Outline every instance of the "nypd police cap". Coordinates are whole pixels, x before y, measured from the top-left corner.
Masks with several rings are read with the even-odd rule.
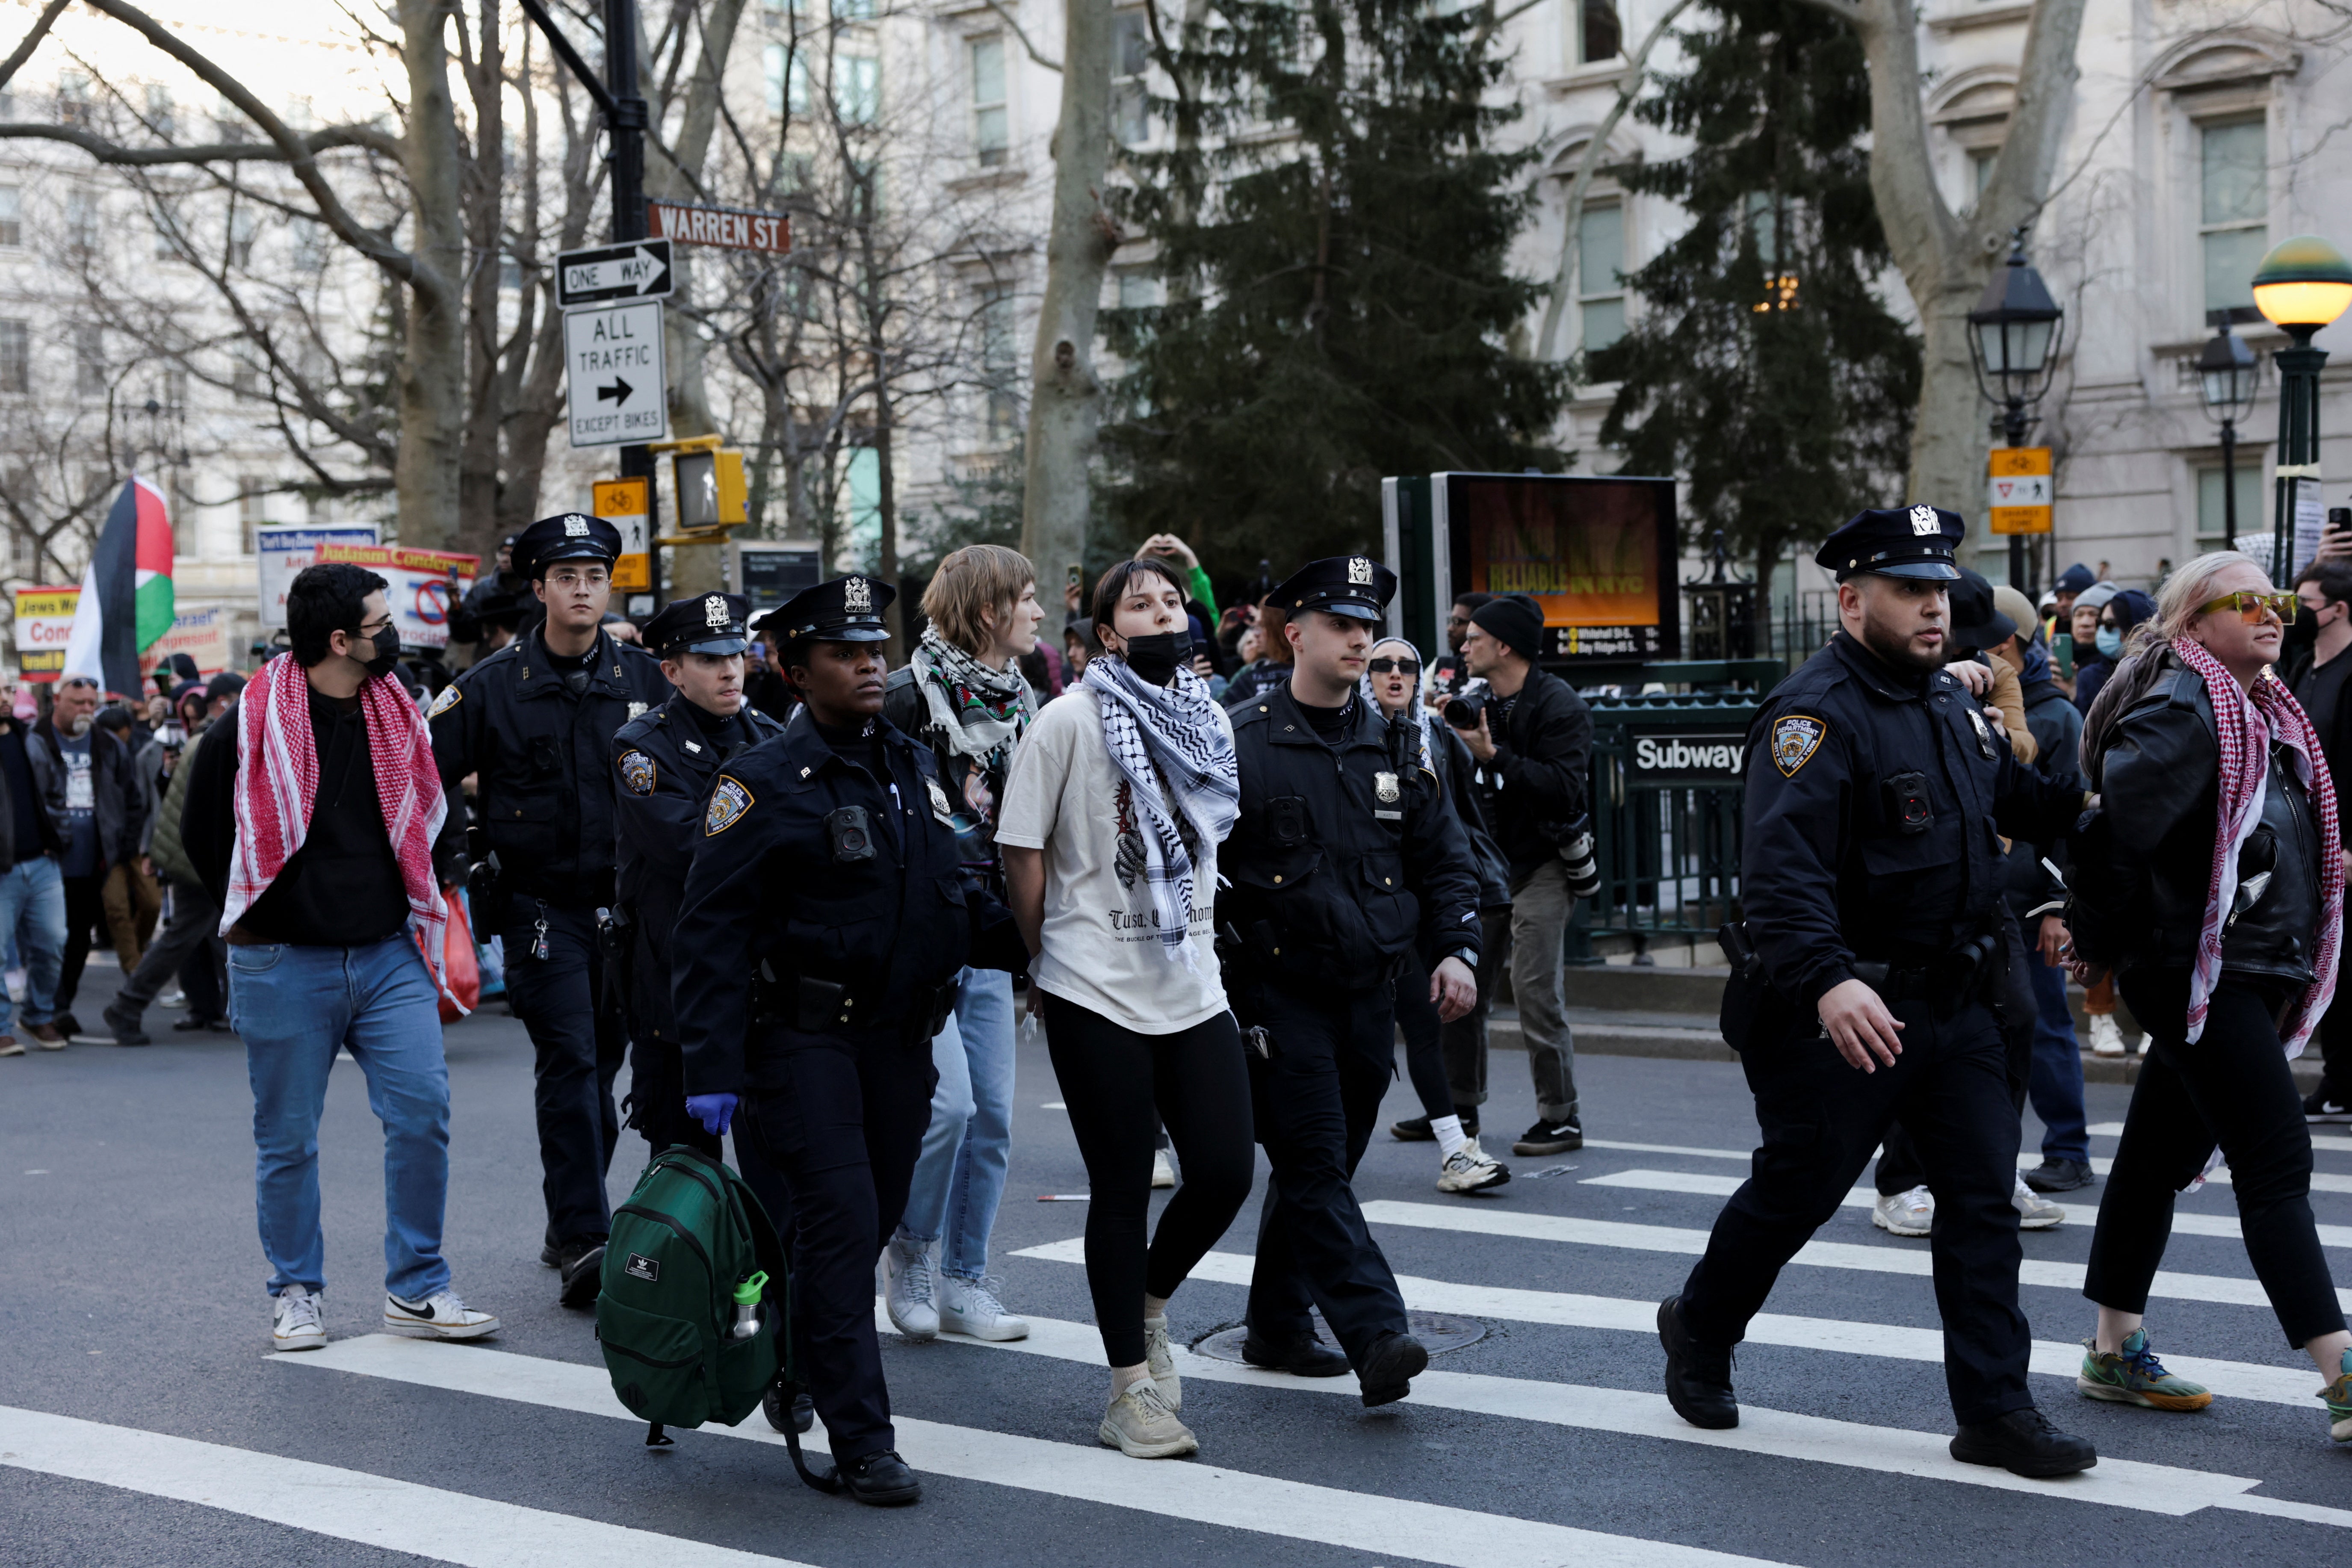
[[[1958,514],[1921,503],[1907,508],[1863,510],[1827,538],[1816,555],[1816,563],[1843,577],[1861,573],[1950,582],[1961,580],[1954,552],[1967,531]]]
[[[749,643],[745,624],[751,603],[744,595],[710,592],[676,599],[645,625],[642,634],[646,646],[661,657],[673,658],[688,653],[725,656],[745,652]]]
[[[1381,621],[1398,584],[1397,575],[1385,565],[1364,555],[1327,557],[1306,564],[1275,590],[1268,602],[1290,614],[1318,610],[1366,621]]]
[[[829,641],[876,642],[887,640],[889,634],[881,616],[896,596],[894,589],[880,581],[860,574],[852,574],[815,584],[761,618],[758,630],[787,643],[806,638]]]
[[[570,512],[535,521],[517,536],[511,556],[513,570],[529,578],[538,578],[551,563],[567,560],[594,560],[609,566],[618,556],[622,541],[618,529],[606,521],[583,513]]]

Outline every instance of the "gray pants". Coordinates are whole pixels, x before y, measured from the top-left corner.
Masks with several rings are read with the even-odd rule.
[[[126,980],[110,1009],[132,1015],[134,1022],[187,959],[210,942],[215,942],[221,910],[200,884],[171,881],[171,916],[142,955],[134,973]]]
[[[1488,1098],[1487,1082],[1488,1021],[1495,991],[1502,976],[1507,972],[1512,950],[1509,905],[1481,910],[1482,942],[1476,974],[1477,998],[1473,1009],[1462,1017],[1442,1026],[1441,1037],[1444,1061],[1451,1100],[1457,1109],[1474,1110]]]
[[[1547,1123],[1577,1119],[1578,1098],[1573,1080],[1573,1039],[1564,1014],[1564,940],[1576,901],[1568,889],[1566,864],[1553,856],[1513,889],[1511,974],[1513,989],[1540,1117]]]

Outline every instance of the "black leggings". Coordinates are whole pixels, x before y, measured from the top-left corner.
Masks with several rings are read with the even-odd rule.
[[[1437,1005],[1429,1000],[1430,973],[1415,956],[1396,981],[1394,1008],[1397,1023],[1405,1037],[1407,1075],[1427,1117],[1433,1120],[1457,1114],[1448,1082],[1444,1052],[1444,1026]]]
[[[2217,1144],[2227,1159],[2248,1258],[2293,1348],[2346,1327],[2308,1201],[2314,1154],[2308,1128],[2273,1020],[2283,991],[2252,985],[2224,973],[2214,991],[2200,1040],[2185,1043],[2188,972],[2135,966],[2119,982],[2126,1000],[2149,1039],[2102,1202],[2089,1256],[2084,1293],[2094,1302],[2124,1312],[2142,1313],[2170,1233],[2176,1191],[2196,1176]]]
[[[1143,1296],[1169,1297],[1227,1229],[1250,1193],[1255,1156],[1250,1085],[1236,1022],[1229,1011],[1173,1034],[1143,1035],[1050,993],[1044,995],[1044,1017],[1050,1054],[1090,1181],[1091,1195],[1085,1238],[1088,1282],[1109,1365],[1131,1366],[1144,1362]],[[1163,1120],[1180,1158],[1182,1178],[1146,1246],[1156,1116]]]

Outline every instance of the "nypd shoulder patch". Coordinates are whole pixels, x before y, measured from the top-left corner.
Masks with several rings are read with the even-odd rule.
[[[706,814],[705,836],[714,836],[726,830],[740,818],[753,803],[753,796],[740,782],[730,776],[722,774],[714,787]]]
[[[656,765],[654,760],[641,751],[631,749],[619,758],[616,764],[625,785],[633,794],[643,796],[652,795],[656,780]]]
[[[1771,754],[1774,763],[1785,777],[1793,777],[1814,754],[1826,733],[1826,725],[1817,718],[1805,715],[1790,715],[1776,721],[1771,731]]]
[[[426,715],[428,719],[436,718],[462,700],[462,690],[459,685],[454,682],[444,688],[430,705]]]

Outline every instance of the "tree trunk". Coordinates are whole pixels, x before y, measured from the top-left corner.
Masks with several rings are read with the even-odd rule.
[[[500,0],[480,0],[477,49],[467,76],[474,138],[471,177],[465,186],[463,221],[473,267],[466,284],[467,301],[467,422],[461,436],[458,547],[489,557],[494,552],[500,472],[502,413],[506,405],[499,351],[500,277],[503,258],[504,79],[499,18]]]
[[[414,252],[424,274],[413,281],[397,384],[402,435],[394,472],[399,540],[415,547],[448,548],[460,538],[459,479],[462,437],[467,407],[463,296],[456,281],[464,276],[465,237],[461,196],[464,159],[448,79],[446,0],[397,0],[410,94],[403,154],[413,205]]]
[[[2078,75],[2074,59],[2085,0],[2038,0],[2031,17],[2013,108],[2001,150],[1972,214],[1964,219],[1952,214],[1936,183],[1916,46],[1918,18],[1911,0],[1834,0],[1823,5],[1856,26],[1869,62],[1873,101],[1871,187],[1889,244],[1918,313],[1925,340],[1923,379],[1912,438],[1908,500],[1941,505],[1974,520],[1982,518],[1990,409],[1979,392],[1968,346],[1966,320],[2013,229],[2034,219],[2046,202]]]
[[[1091,358],[1101,291],[1118,234],[1102,200],[1111,143],[1109,116],[1112,17],[1111,0],[1065,0],[1066,30],[1061,105],[1055,142],[1055,169],[1045,284],[1036,335],[1025,453],[1023,548],[1044,580],[1055,580],[1068,563],[1083,562],[1091,503],[1091,472],[1104,392]]]

